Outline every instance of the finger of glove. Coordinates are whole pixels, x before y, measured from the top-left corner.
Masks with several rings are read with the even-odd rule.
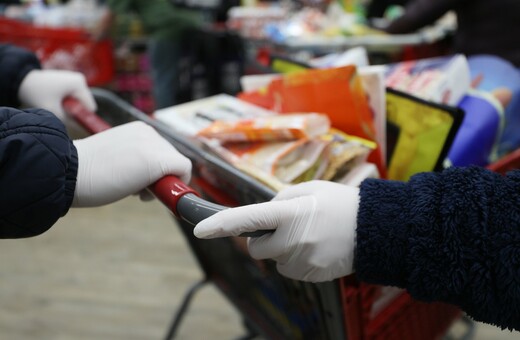
[[[326,276],[327,275],[327,271],[320,270],[319,268],[314,268],[298,262],[294,261],[289,263],[283,264],[277,263],[277,271],[284,276],[291,279],[308,282],[320,282],[329,281],[333,279]]]
[[[262,203],[227,209],[220,212],[198,223],[194,230],[195,236],[199,238],[212,238],[232,236],[237,236],[245,232],[253,232],[259,230],[271,230],[277,228],[281,219],[280,214],[284,212],[281,208],[286,206],[285,202],[267,202]]]
[[[75,90],[71,93],[71,95],[81,102],[89,111],[96,111],[97,109],[97,104],[89,88],[88,88],[86,83],[82,84],[81,83],[77,85]]]
[[[301,247],[297,245],[302,241],[306,234],[307,227],[312,220],[311,216],[314,209],[315,200],[310,195],[289,200],[271,202],[271,209],[268,213],[278,215],[276,222],[277,227],[274,232],[257,238],[250,238],[248,242],[249,250],[251,256],[256,259],[264,259],[271,258],[278,262],[285,263],[295,256],[301,251]]]
[[[325,181],[312,181],[310,182],[306,182],[288,187],[279,192],[273,199],[274,201],[287,200],[298,197],[302,196],[311,195],[316,192],[317,188],[320,184],[318,184]]]
[[[149,165],[149,185],[167,175],[173,175],[179,177],[184,183],[189,183],[191,176],[192,165],[190,160],[179,152],[176,148],[165,139],[150,126],[142,122],[133,122],[117,127],[120,129],[118,133],[128,136],[132,136],[131,143],[135,143],[135,147],[146,160]]]
[[[161,155],[161,168],[160,175],[152,180],[155,181],[166,175],[173,175],[179,177],[183,183],[189,183],[191,179],[191,175],[192,165],[191,161],[186,157],[181,154],[172,146],[171,146],[169,154],[171,154],[167,157],[165,156],[166,154]]]
[[[302,280],[306,276],[301,264],[292,262],[288,263],[284,263],[284,264],[277,263],[277,271],[284,276],[291,279],[298,280]]]
[[[191,177],[191,163],[188,163],[187,166],[183,166],[182,168],[172,168],[172,171],[171,171],[173,175],[178,177],[183,183],[188,184],[190,183]]]
[[[191,179],[192,163],[190,159],[183,155],[172,145],[167,141],[161,137],[162,140],[166,147],[170,150],[168,154],[167,163],[170,165],[163,169],[163,175],[168,175],[172,174],[179,177],[184,183],[189,183]]]
[[[88,86],[85,76],[79,72],[63,70],[45,70],[43,74],[48,79],[53,81],[55,85],[54,91],[53,91],[56,96],[55,100],[60,102],[56,105],[62,106],[62,102],[65,97],[69,95],[74,97],[82,103],[88,110],[93,111],[97,110],[97,105],[93,96]]]
[[[258,260],[266,259],[270,259],[285,261],[284,259],[291,256],[290,255],[291,250],[287,247],[288,244],[286,236],[288,234],[283,234],[274,232],[269,234],[263,235],[259,237],[252,237],[248,239],[248,246],[249,252],[251,257]]]

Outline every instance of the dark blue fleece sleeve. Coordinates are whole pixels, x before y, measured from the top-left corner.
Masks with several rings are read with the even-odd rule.
[[[68,136],[62,122],[51,113],[40,109],[19,110],[0,106],[0,238],[17,238],[34,236],[42,233],[49,229],[60,217],[66,214],[72,202],[75,188],[78,164],[77,151]]]
[[[475,319],[505,328],[520,330],[520,171],[513,171],[504,176],[476,167],[464,168],[451,168],[439,173],[426,173],[415,175],[408,183],[368,179],[361,184],[358,220],[355,266],[358,277],[365,282],[406,288],[415,299],[426,301],[441,301],[457,305]]]
[[[19,106],[18,91],[22,81],[29,72],[40,67],[40,62],[34,53],[22,48],[7,44],[0,44],[0,106],[8,106],[15,107]]]

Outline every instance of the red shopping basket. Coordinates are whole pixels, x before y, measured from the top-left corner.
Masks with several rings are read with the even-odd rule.
[[[499,159],[495,162],[488,165],[487,167],[488,169],[499,173],[504,174],[512,170],[520,169],[520,149],[517,149],[512,152],[506,155]]]
[[[414,300],[410,295],[403,290],[392,287],[387,287],[353,282],[353,278],[342,278],[340,282],[346,333],[348,339],[382,340],[394,339],[399,340],[408,339],[412,340],[417,339],[433,340],[442,338],[447,332],[450,327],[463,313],[455,306],[442,303],[427,303]]]
[[[84,30],[75,28],[61,28],[39,27],[26,22],[0,17],[0,42],[11,44],[26,48],[36,53],[41,62],[44,69],[62,69],[80,72],[84,74],[90,87],[104,85],[112,80],[114,73],[114,64],[112,44],[109,40],[105,40],[97,42],[92,40]]]

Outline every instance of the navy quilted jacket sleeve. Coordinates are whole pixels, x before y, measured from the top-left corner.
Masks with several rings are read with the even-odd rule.
[[[49,229],[61,216],[65,215],[71,205],[74,194],[78,164],[77,152],[72,142],[67,135],[64,125],[50,112],[39,109],[29,109],[24,111],[0,106],[0,238],[18,238],[34,236],[42,233]]]
[[[27,73],[41,66],[33,53],[17,47],[0,44],[0,238],[17,238],[35,236],[48,230],[56,221],[68,211],[73,199],[78,165],[77,152],[66,132],[64,125],[51,112],[36,109],[20,110],[11,107],[18,105],[18,87]]]
[[[7,44],[0,44],[0,106],[6,106],[15,107],[19,106],[18,94],[18,90],[22,81],[29,72],[40,68],[40,64],[35,54],[22,48]]]
[[[361,184],[361,198],[358,219],[355,265],[358,277],[365,282],[404,288],[416,299],[426,301],[441,301],[459,306],[475,319],[507,328],[520,330],[520,171],[513,171],[504,176],[476,167],[463,168],[451,168],[439,173],[424,173],[413,176],[408,183],[368,179]]]

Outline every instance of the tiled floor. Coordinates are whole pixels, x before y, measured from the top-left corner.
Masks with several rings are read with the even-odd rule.
[[[183,295],[190,285],[203,277],[184,239],[166,210],[156,201],[144,203],[132,197],[112,205],[93,209],[74,209],[46,234],[30,239],[0,241],[0,339],[42,340],[161,339],[167,330],[173,313],[179,305]],[[238,313],[216,289],[209,285],[203,288],[196,296],[179,330],[177,339],[235,339],[245,334]],[[520,339],[520,332],[501,331],[495,327],[478,324],[475,340]],[[454,327],[453,334],[458,335],[461,331]]]

